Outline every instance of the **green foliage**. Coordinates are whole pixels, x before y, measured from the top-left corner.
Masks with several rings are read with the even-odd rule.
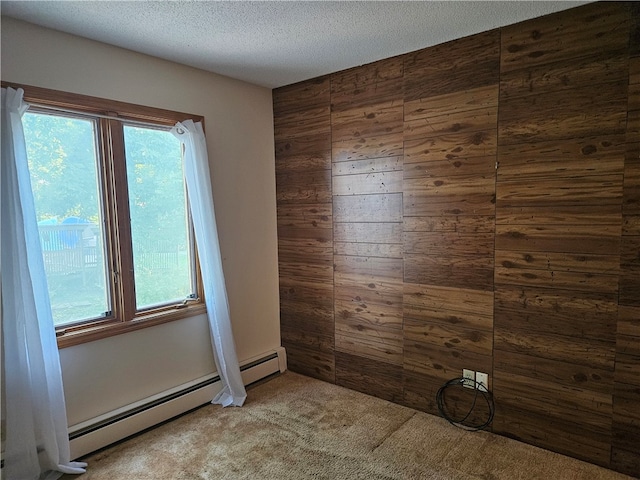
[[[188,257],[187,217],[180,142],[168,131],[124,125],[124,133],[127,177],[135,272],[137,305],[141,307],[183,298],[191,293],[190,263]],[[68,217],[80,217],[102,228],[102,206],[97,143],[94,122],[86,119],[27,112],[23,117],[29,165],[38,221],[54,218],[61,222]],[[105,310],[106,288],[103,269],[84,265],[73,274],[48,273],[49,290],[56,325],[101,314]],[[171,265],[158,265],[156,259],[165,257],[178,259]],[[101,239],[97,239],[99,250],[104,251]]]

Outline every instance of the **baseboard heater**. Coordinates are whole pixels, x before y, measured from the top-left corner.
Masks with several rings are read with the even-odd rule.
[[[78,458],[135,434],[209,402],[221,390],[220,377],[214,374],[193,381],[92,419],[70,427],[69,434],[72,460]],[[286,355],[283,347],[254,359],[250,359],[241,365],[241,371],[244,384],[249,385],[268,377],[286,370]]]

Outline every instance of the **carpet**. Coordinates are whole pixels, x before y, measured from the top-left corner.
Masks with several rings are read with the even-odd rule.
[[[440,418],[340,387],[290,372],[286,372],[249,390],[247,402],[242,408],[223,408],[213,405],[205,406],[85,458],[89,465],[87,473],[80,476],[63,476],[64,480],[131,480],[288,479],[400,480],[405,479],[462,480],[512,480],[525,479],[618,480],[632,478],[603,468],[486,432],[469,432],[456,428]]]

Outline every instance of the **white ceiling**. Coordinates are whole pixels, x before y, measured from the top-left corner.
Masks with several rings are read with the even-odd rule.
[[[1,14],[40,25],[268,87],[277,87],[404,53],[572,7],[588,2],[564,1],[260,1],[2,1],[0,5]]]

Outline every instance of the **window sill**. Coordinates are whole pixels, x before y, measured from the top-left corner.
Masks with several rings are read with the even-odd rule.
[[[196,305],[144,316],[125,322],[113,320],[106,320],[92,325],[77,327],[71,327],[66,330],[62,328],[56,331],[58,348],[61,349],[118,335],[125,333],[150,327],[206,313],[206,308],[203,302]]]

